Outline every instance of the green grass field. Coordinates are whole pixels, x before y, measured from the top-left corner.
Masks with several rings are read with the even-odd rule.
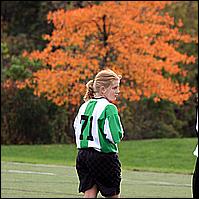
[[[24,163],[2,162],[1,165],[1,197],[4,198],[78,198],[83,196],[83,194],[78,192],[78,181],[76,173],[75,167],[69,166],[37,164]],[[135,171],[127,170],[122,170],[121,198],[126,198],[191,198],[191,175],[182,174],[178,174],[164,173]],[[100,193],[97,197],[101,197]]]
[[[190,174],[192,172],[195,159],[192,153],[194,149],[198,139],[192,138],[184,138],[182,139],[154,139],[148,140],[128,141],[124,141],[119,144],[119,154],[122,165],[124,169],[137,170],[151,171],[162,172],[169,172]],[[68,145],[15,145],[1,146],[1,161],[7,161],[22,162],[42,164],[51,164],[62,165],[75,166],[75,159],[77,151],[76,146],[73,144]]]
[[[192,174],[195,162],[195,158],[192,153],[197,142],[196,138],[185,138],[183,139],[157,139],[137,141],[124,141],[119,144],[120,158],[122,165],[122,174],[121,197],[126,198],[188,198],[192,197],[191,186]],[[82,193],[78,193],[78,181],[75,168],[75,159],[77,151],[75,145],[39,145],[1,146],[1,198],[26,198],[30,197],[35,198],[73,198],[82,197]]]

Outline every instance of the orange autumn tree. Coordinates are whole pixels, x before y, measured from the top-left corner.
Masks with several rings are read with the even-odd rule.
[[[123,98],[130,101],[139,100],[143,97],[151,98],[156,102],[162,99],[181,104],[189,98],[194,90],[189,84],[177,81],[176,76],[184,78],[187,73],[180,65],[194,63],[196,58],[182,53],[177,50],[180,44],[184,43],[197,42],[195,39],[179,30],[183,25],[181,20],[176,24],[174,19],[167,13],[162,13],[165,6],[172,2],[156,1],[114,1],[110,2],[105,2],[100,5],[94,5],[84,8],[64,11],[63,9],[53,12],[49,12],[47,18],[49,23],[53,23],[54,29],[51,35],[43,35],[48,43],[42,51],[35,51],[31,53],[23,53],[31,59],[41,61],[44,68],[34,73],[32,78],[25,81],[25,85],[34,88],[34,93],[39,96],[43,94],[50,100],[59,105],[79,105],[85,92],[85,84],[89,79],[93,79],[97,72],[102,69],[109,68],[117,72],[123,76],[121,87],[121,94]]]

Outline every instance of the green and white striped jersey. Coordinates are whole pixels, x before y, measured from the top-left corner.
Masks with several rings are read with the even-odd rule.
[[[91,147],[101,152],[109,153],[110,152],[118,152],[117,142],[119,143],[123,136],[123,130],[117,108],[114,104],[110,103],[107,99],[103,98],[95,98],[89,100],[83,104],[82,104],[76,117],[74,123],[75,134],[77,147],[78,149]]]

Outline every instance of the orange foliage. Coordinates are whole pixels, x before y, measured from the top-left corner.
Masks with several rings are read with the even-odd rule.
[[[187,84],[183,85],[163,75],[163,71],[171,75],[179,75],[186,76],[186,71],[179,67],[179,63],[188,64],[195,62],[195,57],[178,52],[177,49],[179,42],[189,43],[190,42],[196,42],[195,39],[188,35],[182,34],[178,28],[184,25],[181,20],[176,25],[173,18],[166,13],[164,15],[160,13],[165,6],[172,2],[166,1],[119,1],[121,2],[113,1],[109,2],[104,2],[103,4],[85,8],[66,11],[62,9],[54,12],[49,12],[47,18],[49,23],[53,23],[54,29],[51,35],[44,35],[44,39],[48,40],[49,42],[43,51],[35,51],[29,54],[26,52],[23,56],[27,56],[31,59],[42,61],[43,65],[50,66],[50,68],[41,70],[35,72],[33,78],[26,80],[25,84],[35,89],[35,95],[45,94],[48,99],[52,100],[59,105],[67,104],[69,102],[74,105],[79,104],[85,92],[85,84],[88,79],[92,79],[100,69],[109,67],[117,72],[121,73],[123,77],[121,89],[121,93],[124,98],[131,101],[138,100],[142,97],[148,97],[155,96],[153,101],[157,102],[161,99],[165,99],[176,103],[181,104],[189,98],[193,89]]]

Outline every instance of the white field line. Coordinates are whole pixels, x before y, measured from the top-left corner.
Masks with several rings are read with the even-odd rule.
[[[168,182],[166,182],[162,181],[164,182],[158,181],[159,182],[155,181],[147,181],[147,183],[154,184],[164,185],[168,185],[172,186],[170,185],[179,186],[184,186],[191,187],[191,184],[180,184]]]
[[[41,172],[29,171],[25,170],[27,171],[19,170],[1,170],[2,173],[13,173],[28,174],[32,174],[47,175],[57,175],[53,173]]]
[[[9,162],[1,161],[2,164],[9,165],[20,165],[38,167],[44,167],[48,168],[46,167],[57,168],[74,168],[71,166],[67,166],[59,165],[55,165],[41,164],[26,163],[14,162]]]
[[[182,184],[169,182],[163,181],[149,181],[145,180],[147,181],[137,180],[124,179],[122,179],[128,183],[125,184],[132,184],[133,186],[132,182],[138,184],[136,185],[140,184],[151,185],[166,186],[172,186],[187,187],[191,187],[191,184]]]

